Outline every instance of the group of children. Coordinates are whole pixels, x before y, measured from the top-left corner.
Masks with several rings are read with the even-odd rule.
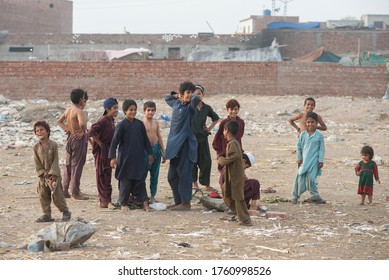
[[[39,121],[34,124],[34,132],[40,141],[34,146],[35,163],[39,179],[38,191],[43,214],[36,222],[45,222],[52,221],[50,205],[52,201],[63,214],[62,220],[68,220],[72,217],[64,198],[87,199],[80,189],[80,180],[86,157],[88,138],[92,144],[92,152],[95,158],[96,176],[96,183],[100,200],[98,205],[103,208],[128,210],[131,195],[141,202],[145,211],[150,211],[149,203],[155,203],[160,164],[169,159],[169,166],[167,178],[173,194],[174,202],[168,209],[175,211],[191,210],[192,188],[198,188],[197,179],[209,191],[215,190],[210,186],[211,159],[208,138],[212,129],[219,122],[219,117],[210,106],[204,103],[204,87],[188,82],[180,84],[179,94],[173,91],[165,97],[165,102],[172,107],[172,118],[165,150],[158,121],[154,119],[156,108],[155,102],[149,101],[144,103],[145,118],[143,122],[136,118],[137,104],[134,100],[128,99],[123,102],[122,108],[125,118],[116,125],[114,121],[118,114],[118,101],[114,98],[109,98],[104,101],[104,112],[102,117],[87,130],[88,115],[84,110],[88,97],[87,92],[80,89],[74,89],[71,93],[72,106],[68,108],[56,123],[68,134],[63,185],[60,174],[57,143],[49,139],[51,127],[44,121]],[[235,220],[236,214],[241,224],[248,226],[252,225],[248,209],[256,209],[260,185],[258,180],[246,178],[244,170],[255,162],[253,154],[244,152],[241,141],[244,134],[244,121],[238,116],[240,105],[237,100],[231,99],[226,103],[227,117],[221,123],[212,143],[216,153],[223,199],[232,212],[230,220]],[[326,201],[319,196],[317,178],[321,173],[324,160],[324,136],[318,131],[327,129],[321,117],[313,112],[316,101],[312,98],[307,98],[304,103],[305,112],[292,117],[288,121],[298,132],[297,154],[298,172],[296,176],[292,196],[292,203],[297,203],[301,194],[308,190],[312,195],[307,201],[323,205]],[[373,174],[379,184],[377,165],[372,160],[375,151],[370,147],[364,147],[361,152],[362,160],[356,168],[356,173],[360,178],[358,192],[362,197],[362,205],[367,194],[370,203],[372,202],[373,182]],[[118,181],[119,191],[118,205],[112,202],[111,170],[115,168],[115,177]],[[146,190],[146,178],[150,171],[150,197]],[[208,117],[213,121],[208,127],[206,122]],[[301,121],[299,127],[295,124],[297,120]]]

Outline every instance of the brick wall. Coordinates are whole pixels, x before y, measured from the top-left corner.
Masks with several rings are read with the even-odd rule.
[[[9,62],[0,62],[0,94],[12,99],[37,98],[65,101],[69,99],[70,91],[76,87],[80,87],[88,91],[91,99],[102,99],[112,95],[118,98],[152,98],[157,99],[162,97],[171,90],[178,90],[178,85],[187,79],[205,86],[208,94],[228,94],[293,95],[315,96],[319,95],[343,96],[341,95],[368,96],[380,98],[384,95],[389,76],[384,66],[374,67],[345,67],[335,64],[319,63],[271,62],[267,63],[241,62],[195,62],[173,61],[128,61],[106,62],[53,62],[49,61],[39,62]]]

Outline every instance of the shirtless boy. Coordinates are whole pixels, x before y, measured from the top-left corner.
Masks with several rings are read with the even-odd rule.
[[[315,100],[310,97],[305,99],[304,104],[305,112],[297,114],[288,119],[288,121],[291,125],[292,127],[296,129],[299,134],[305,130],[306,130],[306,116],[308,112],[312,112],[315,108]],[[326,131],[327,127],[324,122],[321,116],[318,115],[317,129],[319,130]],[[294,122],[298,120],[300,121],[300,122],[299,126]]]
[[[65,197],[69,198],[72,197],[78,200],[82,200],[89,199],[80,191],[80,181],[84,165],[86,160],[87,146],[87,137],[86,130],[87,128],[88,114],[83,110],[88,99],[87,92],[79,88],[72,90],[70,97],[73,104],[63,113],[57,121],[56,124],[66,132],[68,136],[66,147],[66,162],[64,176],[63,188],[65,193]]]
[[[155,198],[157,192],[157,188],[160,166],[161,162],[166,163],[164,144],[160,133],[160,129],[158,121],[153,119],[156,111],[156,106],[155,102],[151,101],[144,102],[144,108],[143,108],[145,116],[143,122],[145,126],[147,135],[151,144],[153,152],[153,160],[152,164],[148,166],[150,173],[150,194],[149,203],[152,204],[158,202]],[[148,155],[145,151],[145,156],[147,159]]]

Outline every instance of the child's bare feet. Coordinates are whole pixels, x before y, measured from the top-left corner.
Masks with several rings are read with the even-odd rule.
[[[148,201],[144,201],[143,204],[143,210],[147,212],[151,212],[151,207],[150,209]]]

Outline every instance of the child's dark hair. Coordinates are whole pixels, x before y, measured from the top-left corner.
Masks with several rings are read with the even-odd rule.
[[[144,112],[147,108],[154,108],[156,111],[156,103],[152,101],[148,101],[144,103],[143,108]]]
[[[316,113],[312,112],[308,112],[306,115],[306,119],[311,118],[315,120],[315,122],[318,122],[318,115]]]
[[[83,99],[88,100],[88,97],[87,92],[79,88],[75,89],[73,89],[70,95],[70,98],[73,104],[77,104],[79,103],[81,98],[85,98]]]
[[[224,129],[228,130],[233,136],[236,136],[238,132],[239,128],[239,124],[238,122],[234,120],[231,120],[229,121],[225,124]]]
[[[34,135],[36,132],[36,128],[39,126],[41,126],[45,128],[45,129],[48,133],[48,137],[50,136],[51,130],[49,124],[45,121],[36,121],[38,122],[34,123],[33,127]]]
[[[315,105],[316,102],[315,101],[312,97],[309,97],[305,99],[304,104],[305,106],[308,101],[313,101],[314,105]]]
[[[136,109],[137,108],[137,104],[134,100],[130,99],[126,99],[123,103],[122,108],[124,113],[125,112],[128,110],[130,106],[135,105]]]
[[[188,81],[181,83],[180,86],[179,90],[182,95],[185,91],[187,91],[188,90],[192,92],[194,92],[196,88],[194,84],[192,82]]]
[[[374,155],[374,151],[372,147],[368,146],[364,146],[363,148],[362,146],[361,153],[363,155],[368,155],[371,161],[373,159]]]
[[[231,109],[236,107],[240,108],[240,106],[239,102],[235,99],[230,99],[226,104],[226,108],[229,109],[227,108],[231,108]]]
[[[251,167],[251,163],[246,153],[243,153],[242,157],[246,164],[250,167]]]

